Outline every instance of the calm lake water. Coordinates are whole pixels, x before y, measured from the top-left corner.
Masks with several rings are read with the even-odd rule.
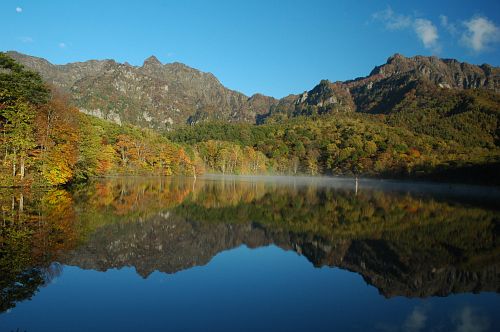
[[[489,188],[360,180],[358,184],[352,179],[314,178],[227,177],[207,176],[195,180],[187,178],[121,178],[105,179],[71,190],[26,191],[1,189],[0,266],[0,331],[355,331],[500,331],[500,195],[498,190]]]

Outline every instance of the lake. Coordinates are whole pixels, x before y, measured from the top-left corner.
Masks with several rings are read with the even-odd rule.
[[[0,331],[357,331],[500,331],[500,194],[498,189],[470,186],[340,178],[214,176],[197,178],[106,178],[69,190],[59,189],[23,191],[19,189],[1,189],[0,275],[1,279]]]

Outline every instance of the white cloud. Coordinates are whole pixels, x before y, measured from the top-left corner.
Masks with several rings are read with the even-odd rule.
[[[464,22],[463,23],[467,30],[462,34],[462,41],[466,46],[470,48],[476,52],[480,52],[488,48],[492,44],[496,42],[500,41],[500,29],[491,21],[485,17],[479,16],[475,16],[469,20]]]
[[[394,12],[391,7],[387,7],[386,9],[372,14],[372,18],[376,20],[384,22],[385,27],[390,30],[397,30],[407,28],[412,25],[412,18],[409,16],[399,14]]]
[[[61,48],[66,48],[67,45],[63,42],[61,42],[57,45]]]
[[[426,19],[419,19],[421,18],[415,20],[414,25],[414,30],[419,38],[422,42],[426,48],[433,48],[434,50],[438,46],[437,42],[439,37],[437,29],[435,25],[430,21]]]
[[[443,15],[440,15],[440,20],[441,26],[445,29],[452,35],[456,35],[458,32],[458,30],[456,24],[450,22],[447,16]]]
[[[20,13],[24,10],[20,7],[16,7],[16,9],[15,9],[17,13]]]
[[[19,40],[24,43],[32,43],[34,41],[33,38],[26,36],[22,37],[20,37]]]
[[[400,14],[393,11],[391,7],[387,7],[386,9],[372,14],[372,19],[382,22],[387,30],[396,30],[411,29],[415,32],[417,36],[422,42],[425,48],[431,49],[435,52],[440,52],[440,46],[438,43],[439,36],[437,27],[428,19],[420,18],[416,18],[412,16]],[[445,17],[446,23],[448,19]]]

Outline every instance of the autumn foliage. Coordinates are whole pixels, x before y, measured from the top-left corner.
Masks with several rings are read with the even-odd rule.
[[[93,176],[99,176],[121,174],[147,174],[164,175],[183,174],[196,175],[203,170],[196,153],[171,142],[157,133],[127,125],[121,126],[82,114],[70,104],[66,97],[43,83],[39,75],[26,69],[4,54],[0,52],[0,159],[0,186],[55,186],[77,181],[83,181]]]

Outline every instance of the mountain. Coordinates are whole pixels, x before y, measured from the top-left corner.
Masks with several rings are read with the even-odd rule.
[[[356,112],[387,114],[393,112],[395,107],[413,92],[423,86],[431,87],[432,92],[438,92],[459,93],[464,90],[481,90],[497,96],[500,91],[500,68],[484,64],[480,66],[459,62],[453,59],[442,59],[435,57],[418,56],[407,58],[400,54],[396,54],[388,58],[385,64],[375,67],[368,76],[344,82],[331,82],[327,80],[323,80],[311,90],[298,95],[291,95],[279,101],[276,107],[272,110],[270,115],[277,113],[284,113],[289,116],[300,115],[309,115],[313,113]]]
[[[268,114],[260,117],[261,122],[271,121],[278,122],[288,118],[299,116],[332,115],[340,114],[350,117],[361,116],[364,121],[375,119],[389,126],[406,129],[419,136],[423,134],[439,139],[456,142],[463,147],[477,147],[492,149],[498,146],[500,117],[500,68],[485,64],[478,66],[460,62],[456,60],[433,57],[417,56],[410,58],[397,54],[388,59],[386,64],[375,67],[368,76],[345,82],[333,82],[323,80],[311,90],[299,95],[291,95],[281,100],[271,108]]]
[[[158,129],[166,129],[213,120],[228,122],[262,123],[268,121],[278,121],[300,115],[305,116],[327,114],[374,114],[387,116],[384,120],[391,126],[404,127],[418,134],[426,134],[446,139],[471,142],[469,138],[478,137],[484,132],[491,136],[498,130],[500,103],[500,68],[484,64],[480,66],[459,62],[457,60],[423,56],[406,57],[398,53],[388,58],[385,64],[375,67],[368,76],[341,82],[322,81],[312,89],[301,94],[293,94],[279,100],[259,94],[248,97],[243,94],[224,87],[214,75],[197,70],[180,63],[163,64],[154,56],[147,58],[141,67],[118,63],[113,60],[93,60],[62,65],[54,65],[43,59],[9,51],[9,55],[28,67],[39,72],[46,81],[69,94],[73,102],[82,112],[120,123],[128,123]]]
[[[407,58],[400,54],[395,54],[388,59],[386,64],[377,67],[370,73],[369,77],[382,79],[397,75],[409,75],[425,77],[442,88],[454,88],[463,89],[484,88],[500,92],[500,68],[491,66],[486,64],[479,66],[459,62],[454,59],[441,59],[434,56],[429,57],[421,56],[416,56],[411,58]]]
[[[254,122],[257,115],[267,113],[271,105],[277,102],[274,98],[258,94],[248,97],[241,93],[228,89],[221,84],[213,74],[205,73],[180,63],[163,64],[154,56],[147,58],[141,66],[133,66],[127,63],[122,64],[111,60],[92,60],[61,65],[54,65],[44,59],[11,51],[6,53],[27,67],[40,73],[46,82],[60,89],[71,96],[72,101],[82,112],[119,123],[127,123],[159,129],[166,129],[180,124],[193,123],[207,119],[214,119],[232,122]]]

